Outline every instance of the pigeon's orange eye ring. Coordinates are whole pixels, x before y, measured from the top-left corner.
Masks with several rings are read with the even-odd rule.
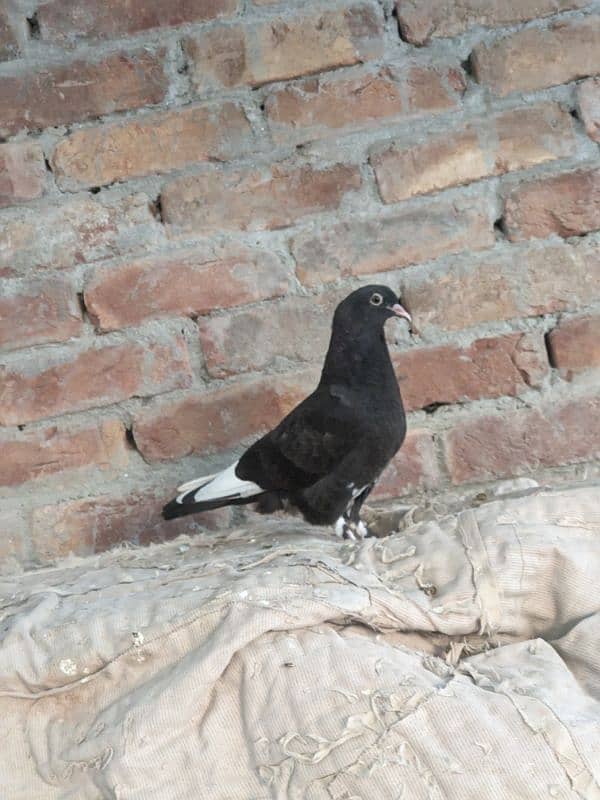
[[[379,306],[383,304],[383,299],[382,295],[378,293],[374,293],[371,297],[369,302],[373,305],[375,306]]]

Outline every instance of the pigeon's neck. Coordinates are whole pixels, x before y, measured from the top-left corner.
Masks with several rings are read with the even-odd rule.
[[[376,384],[380,389],[388,388],[398,390],[398,386],[383,331],[366,330],[362,335],[334,328],[322,372],[320,384],[342,384],[354,387]]]

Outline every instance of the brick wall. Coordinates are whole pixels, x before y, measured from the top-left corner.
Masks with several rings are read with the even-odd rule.
[[[481,487],[507,477],[533,474],[547,480],[590,474],[600,455],[600,77],[600,4],[577,0],[464,0],[281,2],[266,0],[12,0],[0,10],[0,487],[1,521],[0,556],[6,563],[41,564],[67,553],[87,554],[126,540],[142,543],[194,528],[195,522],[162,523],[157,512],[179,480],[223,466],[313,387],[326,346],[331,310],[348,289],[376,280],[400,289],[421,333],[412,340],[402,326],[390,326],[390,341],[410,416],[408,441],[378,487],[379,498]],[[227,525],[230,511],[204,515],[206,526]]]

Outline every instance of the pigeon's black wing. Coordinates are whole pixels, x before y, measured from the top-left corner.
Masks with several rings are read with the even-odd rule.
[[[241,479],[255,481],[267,491],[281,491],[294,492],[312,485],[335,468],[353,447],[356,437],[361,435],[365,426],[351,400],[342,396],[343,392],[329,389],[318,389],[291,412],[276,428],[252,445],[241,458],[235,472]]]
[[[361,406],[345,387],[334,386],[317,390],[295,409],[272,431],[249,448],[239,461],[235,473],[242,479],[256,482],[267,492],[274,491],[285,492],[309,521],[319,524],[334,522],[345,510],[354,497],[375,480],[396,448],[385,427],[378,426],[371,416],[361,410]]]

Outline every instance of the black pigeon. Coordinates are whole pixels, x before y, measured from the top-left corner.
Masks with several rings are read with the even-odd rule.
[[[266,513],[282,508],[297,508],[309,523],[323,525],[336,523],[336,533],[350,539],[369,535],[359,516],[361,507],[382,471],[401,446],[406,432],[406,419],[397,382],[384,336],[384,323],[394,315],[412,320],[393,291],[385,286],[372,285],[354,291],[339,304],[334,315],[330,343],[318,387],[272,430],[248,448],[238,461],[219,473],[187,482],[178,488],[180,494],[163,508],[163,517],[168,519],[229,505],[258,502],[258,510]]]

